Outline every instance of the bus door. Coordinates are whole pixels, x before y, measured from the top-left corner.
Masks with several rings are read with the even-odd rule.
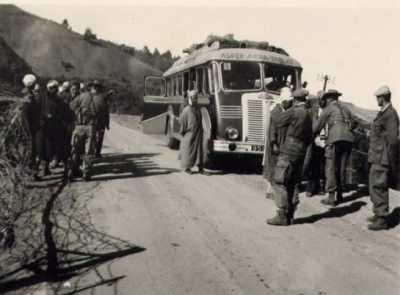
[[[165,106],[166,98],[166,81],[163,77],[153,76],[146,76],[145,79],[145,85],[143,102],[142,115],[142,120],[146,120],[166,112],[166,104]]]

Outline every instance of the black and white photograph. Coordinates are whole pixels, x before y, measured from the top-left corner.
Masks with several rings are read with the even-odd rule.
[[[400,295],[400,23],[400,2],[363,0],[157,0],[89,0],[83,1],[28,0],[24,1],[0,1],[0,294],[23,295]]]

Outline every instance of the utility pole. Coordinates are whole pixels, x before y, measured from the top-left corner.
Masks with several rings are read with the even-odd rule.
[[[326,91],[327,85],[329,81],[333,83],[334,82],[334,78],[333,77],[326,74],[323,75],[319,74],[318,76],[318,80],[323,81],[323,91]]]
[[[328,75],[325,75],[323,78],[324,83],[323,86],[323,91],[326,91],[327,84],[330,79]]]

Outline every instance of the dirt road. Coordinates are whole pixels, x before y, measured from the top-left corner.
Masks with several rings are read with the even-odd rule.
[[[195,174],[191,176],[179,172],[178,153],[165,147],[161,140],[123,126],[114,122],[106,136],[105,145],[106,159],[96,167],[98,174],[93,180],[99,182],[92,205],[93,220],[104,230],[112,235],[126,239],[145,248],[145,252],[125,257],[108,266],[114,276],[126,276],[117,284],[118,294],[297,294],[360,294],[393,295],[400,294],[400,226],[384,232],[371,232],[367,230],[365,218],[372,213],[368,196],[352,194],[346,196],[345,203],[332,210],[320,204],[320,197],[306,198],[302,194],[301,205],[297,213],[297,224],[286,228],[268,226],[264,221],[275,213],[273,201],[264,199],[264,181],[260,175],[253,174],[241,175],[234,173],[206,176]],[[117,291],[115,286],[101,286],[94,289],[95,294],[112,294]],[[393,209],[400,205],[400,198],[392,193],[390,202]]]

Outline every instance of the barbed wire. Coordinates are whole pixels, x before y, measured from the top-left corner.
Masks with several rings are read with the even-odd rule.
[[[5,104],[0,100],[0,250],[0,293],[21,288],[35,289],[38,282],[51,282],[55,292],[61,288],[57,282],[76,275],[82,276],[93,271],[102,282],[114,279],[111,270],[107,268],[106,274],[100,274],[98,267],[105,262],[145,250],[129,242],[112,236],[98,229],[90,213],[90,203],[93,197],[93,191],[81,192],[77,193],[72,190],[64,190],[66,183],[60,181],[56,187],[34,186],[31,181],[33,172],[29,168],[31,139],[24,115],[24,106],[21,102],[10,100]],[[80,289],[83,281],[78,278],[71,289]]]

